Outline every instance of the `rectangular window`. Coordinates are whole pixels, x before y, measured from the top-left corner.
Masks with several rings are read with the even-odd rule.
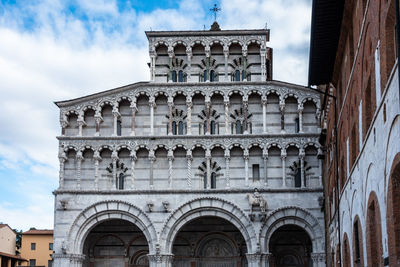
[[[49,243],[49,250],[51,250],[52,252],[53,248],[53,243]]]
[[[36,250],[36,243],[31,243],[31,250]]]
[[[34,259],[30,259],[29,262],[29,266],[36,266],[36,260]]]
[[[122,132],[122,128],[121,121],[119,120],[117,120],[117,136],[121,136]]]
[[[253,177],[253,181],[258,181],[260,178],[260,171],[259,164],[254,164],[252,165]]]

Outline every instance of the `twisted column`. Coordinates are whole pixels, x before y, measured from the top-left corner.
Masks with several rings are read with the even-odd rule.
[[[137,159],[136,152],[137,151],[131,151],[130,155],[131,161],[131,188],[134,189],[135,189],[135,164]]]
[[[208,149],[207,149],[205,154],[206,162],[207,173],[206,182],[206,188],[209,189],[210,189],[211,173],[211,151]]]
[[[226,149],[225,152],[225,158],[226,162],[225,173],[226,184],[226,188],[230,188],[230,153],[229,149]]]
[[[299,118],[299,133],[303,133],[303,106],[301,105],[300,104],[298,108]]]
[[[267,169],[268,155],[268,150],[265,148],[263,151],[263,155],[264,171],[264,184],[267,188],[268,184],[268,173]]]
[[[285,133],[285,102],[281,101],[280,104],[281,120],[281,133]]]
[[[117,136],[118,134],[117,135],[117,130],[118,118],[120,117],[120,113],[119,113],[117,104],[116,103],[113,107],[112,111],[113,117],[113,132],[112,136]]]
[[[228,78],[228,62],[229,52],[229,48],[225,47],[227,48],[224,47],[223,54],[224,52],[224,75],[225,81],[226,83],[229,79]]]
[[[187,57],[188,68],[187,75],[187,81],[190,82],[191,80],[191,65],[192,55],[192,51],[190,47],[186,49]]]
[[[113,168],[112,173],[112,188],[110,189],[116,189],[117,170],[117,162],[119,158],[118,159],[118,155],[117,151],[113,151],[111,156]]]
[[[248,168],[249,158],[249,152],[246,148],[244,151],[244,155],[245,171],[245,186],[248,187],[249,185],[249,172]]]
[[[64,185],[64,180],[65,166],[65,162],[68,159],[65,152],[63,151],[62,150],[59,154],[59,161],[60,165],[59,176],[60,189],[63,189]]]
[[[168,135],[173,135],[172,123],[173,119],[172,121],[173,111],[173,101],[172,97],[169,97],[168,99],[169,115],[169,120],[168,124],[169,122],[168,129]]]
[[[188,150],[186,155],[187,161],[187,183],[188,189],[191,189],[192,187],[192,173],[191,169],[192,161],[193,159],[191,150]]]
[[[224,99],[225,113],[225,134],[229,134],[229,99],[225,100]]]
[[[150,189],[154,189],[154,178],[153,174],[154,162],[156,159],[154,153],[154,152],[152,149],[149,153],[150,169],[149,168],[150,174],[150,180],[149,178],[150,185]]]
[[[174,160],[173,152],[174,151],[170,150],[168,152],[167,159],[168,157],[169,167],[168,180],[169,188],[172,188],[173,170],[173,158]]]
[[[283,147],[281,151],[282,168],[282,186],[285,187],[286,187],[286,165],[285,167],[286,163],[286,155],[287,157],[286,151]]]
[[[135,102],[133,102],[130,106],[132,111],[131,128],[131,134],[129,135],[134,136],[136,135],[135,132],[135,121],[137,109],[137,107]]]
[[[149,99],[150,111],[150,135],[154,135],[154,115],[155,101],[154,97],[150,97]]]
[[[94,178],[95,186],[95,190],[98,190],[99,188],[98,184],[99,180],[99,163],[102,159],[100,155],[99,151],[95,151],[94,154],[93,159],[94,157],[95,163],[95,172],[94,176],[95,180]]]
[[[243,66],[243,81],[247,81],[247,52],[247,48],[245,48],[246,50],[242,50]]]
[[[267,102],[267,96],[262,96],[262,102],[263,118],[263,133],[266,134],[267,132],[267,118],[266,114]]]
[[[303,187],[303,188],[307,186],[305,174],[304,176],[304,160],[305,154],[304,149],[300,149],[299,152],[300,165],[301,177],[301,182],[302,180],[301,185],[302,183],[301,187]]]
[[[77,189],[79,190],[81,187],[81,165],[83,158],[84,160],[82,153],[82,151],[78,151],[76,155],[77,165]]]
[[[191,117],[192,111],[191,113],[192,109],[192,104],[191,99],[189,102],[188,99],[186,103],[187,107],[187,133],[185,134],[190,135],[192,134],[191,125],[192,124],[191,119],[192,115]]]

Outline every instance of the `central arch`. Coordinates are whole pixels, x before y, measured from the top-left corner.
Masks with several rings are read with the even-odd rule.
[[[175,210],[168,218],[162,229],[160,236],[160,244],[166,253],[171,254],[173,250],[173,242],[181,228],[189,222],[201,217],[215,217],[223,219],[231,223],[242,235],[247,247],[247,252],[251,253],[255,251],[257,247],[257,239],[255,231],[250,220],[240,208],[234,204],[228,201],[222,199],[210,197],[203,198],[199,198],[188,202]]]

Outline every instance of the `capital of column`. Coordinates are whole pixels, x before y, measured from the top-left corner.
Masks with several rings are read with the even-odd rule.
[[[248,160],[249,158],[249,152],[246,148],[246,150],[244,150],[244,152],[243,156],[245,160]]]
[[[58,156],[60,163],[62,163],[66,161],[67,159],[66,153],[63,151],[61,151]]]
[[[137,159],[136,151],[131,151],[130,154],[131,161],[136,161]]]
[[[227,101],[225,98],[224,103],[225,107],[229,107],[230,106],[230,102],[228,98]]]
[[[244,49],[243,48],[242,53],[243,57],[247,57],[248,52],[247,49],[248,48]]]
[[[102,156],[101,158],[99,151],[95,151],[93,157],[95,160],[101,161],[102,160]]]
[[[206,159],[211,158],[211,152],[208,148],[205,153],[205,157]]]
[[[149,261],[153,263],[164,263],[166,264],[172,263],[174,255],[172,254],[148,254]],[[165,265],[167,266],[169,265]]]
[[[148,157],[150,161],[155,161],[156,159],[154,151],[151,150],[149,153],[149,156]]]
[[[114,161],[117,161],[119,159],[118,154],[118,152],[117,151],[113,151],[111,155],[111,159]]]
[[[76,159],[80,161],[84,159],[82,151],[78,151],[76,154]]]
[[[186,104],[188,108],[192,108],[193,104],[191,100],[189,102],[187,99]]]
[[[230,159],[230,150],[228,149],[226,149],[224,153],[224,157]]]
[[[131,106],[130,104],[130,108],[131,108],[133,112],[137,112],[137,104],[135,102],[132,102]]]
[[[266,105],[267,103],[267,96],[262,96],[261,101],[262,101],[262,105]]]
[[[283,150],[282,148],[281,153],[281,158],[283,159],[287,157],[287,155],[286,150]]]
[[[302,113],[304,109],[303,105],[298,105],[298,112],[301,113]]]
[[[186,154],[186,158],[189,160],[193,160],[192,153],[189,149]]]
[[[285,107],[285,102],[280,102],[279,107],[280,105],[280,110],[283,111],[284,111]]]
[[[62,128],[66,128],[69,124],[67,120],[60,120],[60,124]]]
[[[326,254],[322,252],[318,253],[311,253],[311,257],[313,262],[316,264],[320,262],[325,262],[326,256]]]
[[[301,148],[299,151],[299,158],[304,159],[305,155],[305,153],[304,149]]]
[[[261,253],[246,253],[246,256],[248,263],[259,263],[261,259],[262,256]]]
[[[95,121],[97,123],[99,123],[103,121],[103,116],[102,118],[101,114],[97,113],[94,115]]]
[[[174,158],[173,151],[172,150],[168,150],[167,155],[168,160],[173,160]]]

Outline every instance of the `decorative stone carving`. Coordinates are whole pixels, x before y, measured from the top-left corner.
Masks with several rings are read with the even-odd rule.
[[[253,194],[247,194],[246,196],[249,202],[250,207],[251,209],[251,213],[253,213],[254,209],[255,206],[260,208],[261,212],[264,213],[266,212],[267,207],[267,203],[265,199],[259,193],[257,188],[255,188]]]
[[[154,204],[152,201],[149,201],[146,203],[148,208],[148,212],[153,212]]]

